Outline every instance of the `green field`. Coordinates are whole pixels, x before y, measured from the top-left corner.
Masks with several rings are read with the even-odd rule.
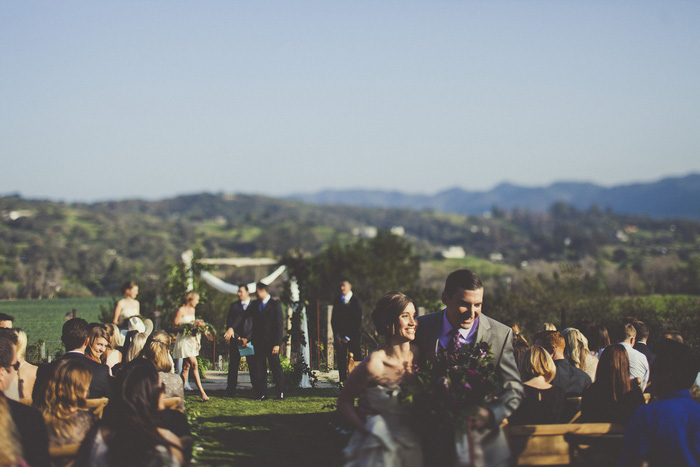
[[[21,328],[27,333],[29,343],[39,340],[47,342],[60,342],[61,331],[65,318],[66,313],[76,309],[77,316],[85,319],[89,322],[97,322],[100,315],[100,305],[111,307],[112,299],[108,297],[100,298],[59,299],[43,300],[22,300],[0,301],[0,312],[15,316],[14,326]]]

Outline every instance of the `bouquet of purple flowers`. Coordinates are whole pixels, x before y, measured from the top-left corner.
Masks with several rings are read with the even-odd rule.
[[[464,432],[467,417],[477,415],[479,407],[485,407],[501,390],[501,386],[496,377],[489,344],[483,341],[473,344],[461,344],[457,333],[446,349],[439,350],[434,361],[427,361],[422,368],[415,369],[416,381],[402,387],[402,400],[409,405],[409,410],[415,422],[424,427],[449,422],[456,432]]]

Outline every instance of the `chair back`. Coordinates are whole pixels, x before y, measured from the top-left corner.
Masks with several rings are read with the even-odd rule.
[[[60,465],[68,467],[72,467],[79,450],[81,443],[75,443],[59,446],[49,446],[49,453],[52,465]]]

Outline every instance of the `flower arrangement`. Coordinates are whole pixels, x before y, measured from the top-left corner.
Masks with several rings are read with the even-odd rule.
[[[213,335],[215,333],[215,329],[211,325],[200,319],[197,319],[191,323],[183,324],[183,330],[182,332],[183,336],[195,336],[200,333],[208,337]]]
[[[479,407],[485,407],[502,389],[495,375],[495,370],[489,344],[483,341],[473,344],[463,344],[459,342],[459,335],[455,334],[446,349],[441,349],[437,352],[435,360],[426,362],[423,368],[416,368],[416,378],[413,383],[405,385],[402,389],[402,401],[409,405],[409,411],[414,421],[424,428],[449,422],[456,432],[464,432],[467,418],[476,415]]]

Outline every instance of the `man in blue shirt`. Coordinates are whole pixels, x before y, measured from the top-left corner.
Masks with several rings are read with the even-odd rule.
[[[641,465],[646,462],[651,466],[683,466],[700,465],[700,404],[691,398],[689,389],[692,385],[698,372],[698,363],[688,347],[683,344],[669,340],[662,340],[657,346],[657,353],[651,367],[652,392],[660,401],[638,408],[628,423],[625,432],[623,454],[620,460],[620,466]]]

